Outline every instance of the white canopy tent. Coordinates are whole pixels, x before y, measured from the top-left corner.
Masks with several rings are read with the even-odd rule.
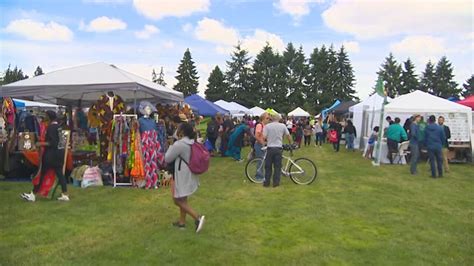
[[[43,98],[56,98],[58,103],[71,103],[81,99],[84,102],[94,102],[105,92],[112,91],[118,94],[127,102],[132,102],[136,100],[148,99],[158,102],[167,103],[183,101],[183,97],[182,93],[165,87],[133,74],[118,68],[113,65],[101,62],[69,68],[51,72],[46,74],[15,82],[1,87],[0,97],[23,97],[46,96]]]
[[[431,115],[435,115],[436,117],[443,116],[445,117],[445,124],[451,128],[451,142],[471,142],[472,118],[472,113],[471,108],[418,90],[393,99],[390,103],[385,106],[385,111],[384,116],[399,117],[402,125],[406,119],[411,117],[414,114],[421,114],[426,119]],[[380,110],[378,115],[375,116],[375,124],[378,125],[380,117]],[[384,119],[384,127],[388,126],[386,121]]]
[[[253,116],[261,116],[265,111],[265,110],[257,106],[256,106],[252,108],[251,107],[250,111]]]
[[[380,112],[384,99],[384,98],[375,93],[367,98],[363,101],[353,106],[349,107],[349,111],[353,113],[353,118],[352,120],[356,130],[358,138],[356,138],[354,142],[354,146],[356,149],[361,148],[361,142],[363,138],[369,136],[373,128],[379,124],[374,124],[375,114],[376,112],[378,116],[380,116]],[[387,97],[387,102],[390,102],[393,98]],[[376,120],[379,121],[379,119]]]
[[[230,113],[232,117],[241,117],[247,114],[251,114],[251,111],[247,108],[235,102],[228,102],[223,100],[219,100],[213,103],[224,109],[228,110]]]
[[[309,117],[310,115],[310,114],[301,108],[299,107],[298,107],[292,111],[288,113],[288,116],[299,117]]]

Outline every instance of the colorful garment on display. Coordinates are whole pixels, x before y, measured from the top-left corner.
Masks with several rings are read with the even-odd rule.
[[[96,107],[100,124],[100,159],[103,161],[107,160],[108,156],[109,144],[109,138],[111,131],[111,127],[114,114],[119,114],[125,112],[125,105],[123,99],[118,95],[114,95],[113,97],[103,94],[96,103]]]
[[[158,135],[156,130],[148,130],[142,132],[141,135],[142,151],[144,162],[145,177],[146,183],[146,188],[152,188],[156,186],[158,178],[159,166],[163,164],[164,156],[160,151],[161,148],[156,136]]]
[[[16,112],[16,108],[12,98],[8,97],[4,97],[6,98],[3,98],[2,111],[2,115],[6,121],[7,125],[6,124],[7,129],[10,129],[15,127]]]
[[[158,123],[158,131],[157,129],[158,136],[158,140],[160,144],[160,152],[164,153],[165,151],[166,153],[166,147],[167,139],[166,128],[163,121],[163,123]]]

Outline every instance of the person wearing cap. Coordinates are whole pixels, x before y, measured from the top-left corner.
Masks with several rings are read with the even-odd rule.
[[[49,124],[46,131],[45,142],[38,142],[37,145],[45,147],[42,159],[40,175],[38,184],[34,186],[33,191],[21,194],[21,197],[27,201],[31,202],[35,202],[36,198],[35,194],[38,193],[43,183],[47,171],[53,169],[55,172],[61,186],[62,192],[61,196],[57,199],[60,201],[69,201],[69,197],[67,194],[67,180],[63,173],[64,147],[61,150],[58,146],[60,142],[60,128],[58,124],[56,112],[49,110],[45,112],[49,122]]]
[[[278,113],[270,114],[271,122],[265,125],[263,129],[263,135],[266,140],[267,146],[267,152],[265,160],[265,177],[263,185],[265,187],[270,187],[270,178],[272,175],[272,167],[273,169],[273,187],[278,187],[280,183],[281,170],[282,164],[282,157],[283,137],[286,136],[290,144],[292,143],[292,139],[288,130],[285,124],[279,122],[281,117]]]
[[[428,120],[428,125],[425,129],[425,142],[428,152],[430,163],[432,178],[441,177],[443,176],[443,169],[442,146],[446,139],[445,134],[443,128],[436,123],[436,117],[433,115],[431,115]]]
[[[410,159],[410,173],[413,175],[417,174],[417,163],[419,159],[420,154],[419,139],[419,125],[418,125],[421,119],[421,115],[417,114],[413,116],[413,121],[411,121],[409,132],[410,136],[409,141],[411,158]]]

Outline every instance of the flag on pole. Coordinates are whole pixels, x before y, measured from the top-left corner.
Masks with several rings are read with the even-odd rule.
[[[379,77],[377,81],[376,88],[376,92],[379,96],[384,97],[386,96],[386,92],[384,86],[382,77]]]

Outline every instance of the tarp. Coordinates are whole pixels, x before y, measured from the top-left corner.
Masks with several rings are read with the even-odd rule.
[[[31,101],[13,98],[14,103],[15,101],[15,106],[18,108],[27,108],[31,107],[48,108],[57,108],[60,106],[53,104],[43,103],[41,102]]]
[[[337,115],[342,115],[348,113],[351,106],[353,106],[358,103],[351,100],[351,101],[342,102],[342,103],[337,106],[337,107],[332,110],[333,113]]]
[[[146,99],[166,103],[182,101],[183,97],[182,93],[165,87],[133,74],[118,68],[113,65],[100,62],[55,71],[12,83],[1,87],[0,97],[30,97],[39,95],[57,98],[59,103],[71,102],[75,102],[80,99],[86,102],[95,102],[105,91],[112,91],[119,95],[127,102],[132,102],[136,99],[139,100]]]
[[[331,107],[323,109],[321,112],[322,117],[324,120],[327,116],[327,114],[337,107],[337,106],[342,103],[338,100],[336,100]]]
[[[206,116],[214,116],[218,113],[225,114],[229,113],[228,111],[196,94],[194,94],[185,98],[184,101],[191,106],[192,109],[198,111],[199,115]]]
[[[257,106],[256,106],[252,108],[251,107],[250,112],[251,112],[253,116],[261,116],[265,111],[264,109]]]
[[[292,111],[288,113],[288,116],[299,117],[309,117],[310,115],[310,114],[301,108],[299,107],[296,108]]]
[[[470,95],[472,96],[469,96],[463,100],[457,101],[457,103],[462,105],[470,107],[473,111],[474,109],[474,95]]]
[[[381,110],[381,107],[385,98],[375,93],[363,101],[350,107],[349,106],[349,111],[353,113],[353,123],[356,129],[357,134],[358,138],[355,139],[354,145],[356,149],[361,148],[360,143],[363,138],[369,135],[374,127],[378,125],[374,125],[374,118],[375,112]],[[387,97],[387,102],[390,102],[393,98]],[[364,118],[364,109],[366,113],[365,120]],[[380,111],[376,114],[380,116]]]

